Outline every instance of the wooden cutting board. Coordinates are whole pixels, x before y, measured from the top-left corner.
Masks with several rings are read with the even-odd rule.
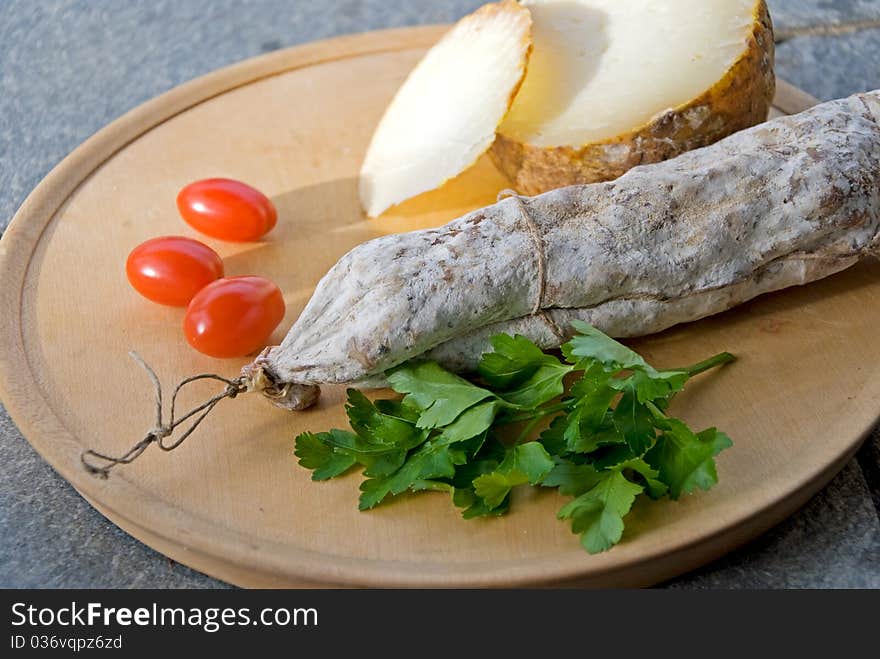
[[[588,556],[555,513],[564,501],[553,492],[516,492],[512,513],[505,518],[465,522],[443,493],[404,496],[367,514],[356,511],[359,475],[314,484],[292,455],[293,438],[299,431],[345,427],[341,389],[327,388],[318,408],[302,413],[282,412],[255,396],[222,402],[201,429],[173,454],[151,449],[138,463],[117,470],[106,482],[87,475],[79,461],[85,447],[118,454],[136,441],[153,422],[151,383],[126,355],[135,348],[169,384],[188,374],[214,371],[234,377],[245,360],[213,360],[191,351],[181,333],[182,311],[149,304],[128,288],[123,265],[128,252],[141,241],[162,234],[195,235],[176,215],[175,193],[191,180],[220,175],[249,181],[272,197],[280,213],[279,225],[263,244],[231,245],[199,237],[221,252],[229,274],[260,274],[273,278],[284,290],[289,313],[274,339],[279,341],[328,267],[355,244],[402,226],[437,224],[491,201],[505,183],[486,160],[439,191],[409,202],[379,223],[361,219],[355,180],[371,131],[398,85],[443,28],[427,27],[355,35],[275,52],[202,77],[139,107],[95,135],[57,166],[24,203],[1,242],[0,395],[17,424],[39,453],[105,515],[128,532],[176,560],[230,582],[248,586],[362,585],[383,586],[499,586],[565,584],[628,586],[650,584],[701,565],[761,533],[800,506],[843,465],[878,418],[880,398],[880,263],[866,263],[820,283],[761,298],[728,313],[632,343],[657,366],[675,366],[727,349],[741,357],[737,363],[691,384],[674,408],[696,427],[716,425],[733,436],[736,446],[719,457],[720,485],[683,501],[635,506],[621,544],[603,555]],[[776,112],[796,113],[815,101],[781,82]],[[188,396],[189,403],[216,391],[207,384]]]

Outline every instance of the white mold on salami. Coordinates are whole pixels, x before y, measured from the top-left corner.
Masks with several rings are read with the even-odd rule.
[[[820,105],[800,115],[776,119],[665,162],[637,167],[613,182],[567,187],[530,198],[509,198],[465,216],[441,228],[382,237],[358,246],[339,260],[318,285],[314,295],[280,346],[272,348],[255,363],[274,382],[305,386],[326,383],[380,384],[385,370],[414,357],[427,357],[456,370],[472,368],[495,332],[521,333],[547,348],[557,346],[570,335],[572,319],[582,319],[615,337],[647,334],[723,311],[763,293],[814,281],[850,266],[880,245],[880,90]]]

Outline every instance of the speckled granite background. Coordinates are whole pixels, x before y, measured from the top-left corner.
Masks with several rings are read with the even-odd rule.
[[[339,34],[404,25],[452,21],[482,3],[478,0],[128,0],[0,0],[0,228],[4,228],[23,200],[53,166],[92,133],[131,108],[180,83],[243,58],[295,44]],[[32,450],[0,407],[0,587],[224,587],[222,583],[173,562],[126,535],[96,512]],[[666,585],[675,588],[810,587],[880,587],[880,434],[876,431],[857,456],[830,484],[797,514],[750,545],[709,566]],[[769,0],[779,39],[777,62],[778,74],[823,100],[880,87],[880,0]]]

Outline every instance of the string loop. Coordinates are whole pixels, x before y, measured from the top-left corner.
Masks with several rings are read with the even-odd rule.
[[[155,372],[135,351],[128,354],[150,377],[155,389],[155,424],[140,441],[135,444],[123,455],[114,457],[90,449],[81,453],[81,461],[87,472],[106,480],[111,469],[119,464],[129,464],[138,458],[154,442],[162,451],[170,451],[180,446],[196,429],[220,401],[227,398],[232,399],[248,389],[244,378],[229,379],[215,374],[200,374],[186,378],[177,384],[172,395],[170,409],[170,417],[167,424],[164,420],[163,390],[159,379]],[[215,380],[225,384],[224,390],[203,403],[193,408],[177,419],[176,414],[177,396],[186,385],[199,380]],[[194,420],[175,441],[166,442],[180,425],[190,420]]]

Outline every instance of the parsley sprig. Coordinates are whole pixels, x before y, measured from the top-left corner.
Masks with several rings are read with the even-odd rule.
[[[346,407],[351,429],[298,435],[294,451],[303,467],[313,470],[312,480],[328,480],[360,464],[366,479],[361,483],[360,510],[367,510],[404,491],[448,491],[466,519],[504,514],[509,508],[512,488],[525,485],[555,488],[573,499],[560,509],[557,517],[568,521],[588,553],[604,552],[622,539],[625,518],[638,496],[677,499],[698,489],[707,490],[718,481],[714,456],[732,444],[728,436],[712,427],[697,433],[668,413],[670,402],[692,376],[734,360],[726,351],[690,367],[659,371],[630,349],[585,323],[574,323],[578,334],[562,347],[563,360],[546,353],[525,337],[500,334],[491,338],[493,352],[483,355],[473,382],[452,373],[433,362],[411,362],[395,368],[387,378],[403,399],[371,401],[358,390],[349,389]]]

